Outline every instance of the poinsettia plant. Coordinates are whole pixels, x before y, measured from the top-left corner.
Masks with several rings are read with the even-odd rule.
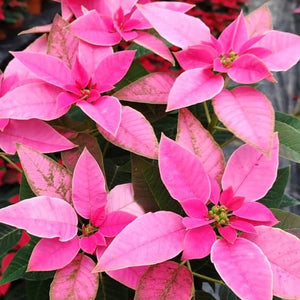
[[[264,79],[276,83],[276,72],[288,70],[300,60],[300,37],[294,34],[273,30],[269,9],[264,6],[246,16],[242,13],[216,38],[201,20],[186,13],[194,6],[184,2],[136,0],[100,1],[61,0],[62,14],[56,16],[52,24],[35,28],[30,32],[44,32],[41,36],[24,50],[12,53],[14,57],[0,77],[0,138],[1,156],[22,174],[19,197],[21,201],[1,202],[0,217],[0,239],[2,263],[0,284],[15,282],[11,292],[26,291],[28,299],[158,299],[221,299],[270,300],[274,298],[300,299],[300,217],[282,209],[299,203],[285,192],[290,169],[279,167],[279,156],[300,163],[300,121],[295,117],[275,111],[270,101],[256,86]],[[151,51],[178,68],[175,72],[146,72],[139,59]]]

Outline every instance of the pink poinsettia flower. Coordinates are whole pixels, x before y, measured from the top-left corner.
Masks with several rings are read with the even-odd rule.
[[[75,167],[72,183],[72,205],[63,199],[49,196],[38,196],[9,206],[0,211],[0,218],[1,222],[27,230],[27,232],[42,238],[35,247],[30,258],[27,270],[34,271],[54,270],[66,267],[76,256],[80,249],[89,254],[93,254],[98,247],[102,249],[107,247],[107,243],[106,239],[110,240],[114,237],[127,225],[135,219],[137,215],[141,215],[143,212],[133,200],[132,189],[128,184],[116,187],[109,193],[106,193],[105,180],[99,165],[89,152],[85,149],[82,153]],[[25,148],[20,152],[25,151],[23,155],[29,151]],[[94,173],[91,178],[90,173]],[[79,220],[82,225],[78,224]]]
[[[211,36],[211,41],[205,41],[196,45],[194,44],[181,51],[174,53],[181,67],[185,70],[177,79],[170,93],[168,106],[168,110],[172,110],[204,101],[212,98],[221,92],[224,85],[224,76],[228,75],[229,78],[239,83],[250,84],[266,79],[274,81],[271,71],[284,71],[290,68],[297,63],[300,57],[296,50],[300,44],[300,38],[294,34],[271,30],[265,32],[260,35],[249,36],[249,32],[254,28],[248,28],[245,18],[242,11],[238,18],[227,27],[222,33],[218,39]],[[183,98],[184,93],[187,98],[183,103],[179,99]],[[192,84],[194,87],[191,93]],[[185,86],[184,90],[181,86]]]
[[[73,148],[76,146],[56,131],[48,124],[38,119],[24,120],[0,119],[0,146],[6,153],[13,154],[16,152],[16,143],[22,143],[32,147],[39,151],[45,153],[61,151]],[[3,72],[0,76],[0,98],[15,88],[20,84],[18,76],[14,74],[7,76]]]
[[[82,9],[80,3],[85,7],[85,1],[69,1],[69,6],[78,18],[70,24],[72,32],[81,39],[87,42],[95,45],[108,46],[116,45],[122,41],[132,41],[149,49],[173,63],[175,62],[167,46],[159,39],[145,30],[152,28],[152,26],[136,7],[137,3],[144,3],[149,1],[128,0],[112,1],[105,0],[100,3],[93,6],[89,5],[86,8],[91,10],[85,11],[82,16]],[[183,13],[193,7],[190,4],[174,2],[158,2],[150,4],[158,8],[162,7],[170,11],[175,11],[179,13]]]

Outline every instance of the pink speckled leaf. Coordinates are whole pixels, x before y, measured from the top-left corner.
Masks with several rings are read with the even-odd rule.
[[[210,193],[210,183],[207,175],[199,159],[194,155],[179,145],[174,141],[164,136],[162,136],[160,144],[159,159],[159,169],[162,180],[173,198],[179,201],[195,200],[196,199],[204,203],[207,203]]]
[[[281,298],[292,299],[300,299],[300,241],[297,237],[278,228],[275,228],[263,226],[255,226],[256,234],[244,233],[242,236],[256,244],[263,252],[271,264],[273,275],[273,294]]]
[[[224,80],[222,76],[215,74],[208,69],[204,69],[196,68],[184,72],[177,77],[173,86],[170,91],[168,100],[167,111],[185,107],[190,106],[194,104],[203,102],[210,99],[220,93],[224,85]]]
[[[167,60],[173,64],[174,66],[175,62],[174,59],[170,51],[166,45],[159,39],[153,35],[150,34],[146,32],[140,31],[139,31],[137,36],[134,40],[135,43],[144,47],[145,48],[150,50],[156,54]]]
[[[241,86],[230,91],[228,90],[224,90],[214,98],[212,102],[215,112],[222,123],[239,138],[246,142],[248,144],[258,149],[263,153],[268,154],[271,148],[274,128],[274,110],[269,100],[262,93],[251,87],[245,86]]]
[[[6,153],[13,154],[16,152],[16,143],[19,143],[27,145],[41,152],[46,153],[57,152],[65,150],[74,148],[76,146],[63,136],[56,131],[49,125],[42,121],[37,119],[25,120],[13,120],[11,119],[5,128],[0,134],[0,146]]]
[[[277,176],[278,160],[278,138],[275,133],[272,150],[269,158],[255,149],[248,145],[244,145],[238,148],[231,156],[227,164],[222,180],[222,184],[223,190],[232,187],[235,196],[245,197],[245,201],[255,201],[263,197],[272,186]]]
[[[33,250],[28,264],[27,271],[48,271],[60,269],[64,267],[70,263],[75,257],[80,249],[79,244],[79,240],[76,235],[74,238],[70,240],[65,242],[61,242],[58,238],[50,239],[41,239],[34,248]]]
[[[174,299],[187,300],[191,299],[193,290],[193,282],[192,275],[188,268],[175,262],[171,261],[167,261],[154,266],[150,266],[139,282],[136,292],[135,297],[136,300],[159,300]]]
[[[189,16],[177,11],[173,11],[169,9],[163,8],[158,7],[155,3],[149,3],[145,5],[137,5],[140,11],[146,19],[150,22],[153,27],[160,35],[171,43],[182,48],[186,48],[189,46],[196,45],[203,41],[210,41],[210,35],[208,27],[203,23],[200,19]]]
[[[217,240],[214,244],[211,251],[211,259],[214,264],[216,269],[224,281],[235,294],[242,299],[268,300],[272,300],[272,272],[270,264],[261,249],[256,245],[248,240],[239,237],[233,244],[229,243],[222,239]]]
[[[74,170],[72,182],[72,198],[74,206],[79,215],[86,219],[91,219],[93,212],[100,208],[105,206],[107,201],[107,196],[105,184],[105,179],[99,166],[97,162],[85,147],[78,160]]]
[[[128,184],[123,184],[115,186],[109,193],[107,197],[107,199],[106,212],[109,213],[115,211],[123,211],[131,214],[137,216],[144,214],[144,210],[135,202],[134,197],[134,193],[132,183],[126,183]]]
[[[87,256],[83,254],[78,254],[72,262],[68,265],[62,269],[58,270],[55,275],[50,287],[50,296],[51,300],[63,300],[68,299],[72,300],[79,299],[87,299],[91,300],[95,299],[97,293],[99,281],[98,274],[92,272],[95,265],[92,259]]]
[[[58,163],[47,156],[40,153],[27,146],[22,145],[18,145],[17,150],[25,175],[30,186],[32,190],[36,195],[40,196],[44,196],[57,197],[65,200],[70,203],[72,203],[71,198],[71,180],[72,180],[70,172]]]
[[[94,271],[107,271],[121,269],[129,267],[148,265],[159,263],[174,257],[182,251],[183,247],[183,240],[185,233],[185,228],[182,224],[182,217],[172,212],[162,211],[154,213],[148,213],[139,217],[123,229],[115,238],[101,257]]]
[[[78,39],[71,32],[70,27],[66,27],[70,24],[58,14],[55,15],[48,38],[47,51],[48,54],[53,55],[59,58],[70,68],[71,68],[75,60],[78,50],[78,43],[79,45]]]
[[[123,106],[122,111],[121,122],[118,130],[115,137],[111,134],[102,127],[98,126],[98,129],[100,132],[107,140],[116,145],[139,155],[145,156],[151,158],[157,158],[158,154],[158,143],[155,134],[151,125],[143,115],[139,112],[135,110],[128,106]]]
[[[273,29],[271,14],[271,13],[267,5],[262,5],[257,9],[252,12],[245,17],[246,25],[248,32],[249,36],[252,37],[261,35],[265,32]]]
[[[118,270],[111,271],[106,272],[109,276],[127,286],[133,289],[136,289],[138,285],[139,281],[141,277],[146,271],[148,268],[148,266],[140,266],[136,267],[132,267]]]
[[[60,241],[67,241],[72,239],[77,233],[77,224],[78,222],[76,213],[70,204],[63,200],[58,198],[43,196],[34,197],[0,209],[0,222],[25,230],[29,233],[38,237],[51,238],[58,237]]]
[[[177,137],[176,136],[177,143],[196,155],[200,160],[206,173],[210,175],[213,178],[220,182],[225,166],[225,161],[223,153],[220,147],[215,141],[211,135],[202,125],[199,120],[195,118],[189,110],[184,108],[180,110],[178,122]]]
[[[121,100],[145,103],[156,104],[167,104],[169,92],[175,80],[174,76],[170,75],[166,73],[152,73],[142,77],[118,91],[113,95]]]

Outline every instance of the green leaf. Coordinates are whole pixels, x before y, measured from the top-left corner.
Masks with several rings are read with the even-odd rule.
[[[227,286],[223,285],[221,285],[219,291],[219,293],[220,299],[225,300],[240,300],[240,298],[235,295]]]
[[[19,283],[15,286],[10,289],[6,295],[5,294],[4,300],[29,300],[26,298],[26,294],[24,292],[25,288],[25,284],[26,283],[23,282]]]
[[[0,224],[0,256],[4,255],[5,254],[11,249],[15,246],[20,239],[22,234],[22,230],[18,229],[14,227],[9,226],[5,224]]]
[[[282,208],[298,205],[300,204],[300,201],[291,196],[287,194],[284,194],[282,198],[281,207],[279,208]]]
[[[260,202],[270,208],[281,208],[285,206],[286,206],[287,202],[283,203],[283,197],[286,186],[288,182],[290,171],[290,167],[284,167],[286,168],[279,169],[277,173],[277,177],[272,187],[268,192],[259,202]]]
[[[32,190],[31,189],[25,176],[23,172],[20,185],[20,200],[28,199],[36,196]]]
[[[137,58],[153,53],[152,51],[148,49],[143,47],[143,46],[136,44],[134,44],[128,49],[133,50],[137,50],[135,56],[135,58]]]
[[[277,209],[273,208],[275,209],[271,209],[276,218],[280,221],[280,223],[274,226],[283,229],[293,229],[300,228],[300,216],[299,216],[295,214],[278,209]]]
[[[101,274],[100,279],[98,292],[96,297],[95,300],[128,300],[133,299],[133,296],[130,297],[131,294],[133,294],[133,291],[125,286],[116,281],[102,273],[103,274],[99,273]]]
[[[160,178],[158,166],[156,161],[149,162],[149,161],[139,156],[132,154],[132,182],[134,190],[135,200],[147,211],[165,210],[177,212],[182,214],[183,211],[181,207],[178,202],[171,197]]]
[[[195,297],[192,299],[199,300],[216,300],[215,297],[214,297],[210,294],[201,290],[196,290],[195,293]]]
[[[300,120],[292,116],[287,115],[282,113],[276,112],[275,131],[278,131],[278,133],[280,144],[280,156],[292,161],[300,163]]]
[[[27,281],[25,282],[26,290],[26,295],[27,299],[34,300],[48,300],[49,298],[49,293],[50,285],[52,281],[52,279],[47,279],[49,280],[33,281]]]
[[[29,243],[23,247],[16,253],[11,262],[3,274],[3,275],[0,281],[0,284],[11,282],[18,279],[23,277],[24,276],[33,247],[32,243]]]

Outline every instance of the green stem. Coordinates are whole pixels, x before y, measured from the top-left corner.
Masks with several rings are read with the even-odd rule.
[[[208,107],[206,102],[207,101],[203,102],[203,105],[207,121],[209,124],[211,121],[211,119]]]
[[[234,136],[235,137],[233,137],[222,144],[221,145],[220,147],[223,148],[234,141],[238,139]]]
[[[104,158],[108,150],[109,146],[110,143],[108,142],[106,142],[102,153],[103,158]]]
[[[199,278],[204,279],[208,281],[209,281],[220,284],[225,285],[225,284],[222,280],[218,280],[204,275],[193,272],[192,273],[193,275]]]
[[[1,159],[2,158],[10,164],[18,171],[21,173],[23,172],[21,168],[20,168],[10,159],[5,155],[4,154],[0,154]]]
[[[216,126],[213,128],[219,131],[223,131],[228,132],[230,131],[228,129],[223,127]]]
[[[218,122],[218,119],[215,113],[213,113],[211,120],[211,121],[208,126],[208,130],[211,134],[212,136],[213,134],[214,133],[216,129],[215,128]]]

